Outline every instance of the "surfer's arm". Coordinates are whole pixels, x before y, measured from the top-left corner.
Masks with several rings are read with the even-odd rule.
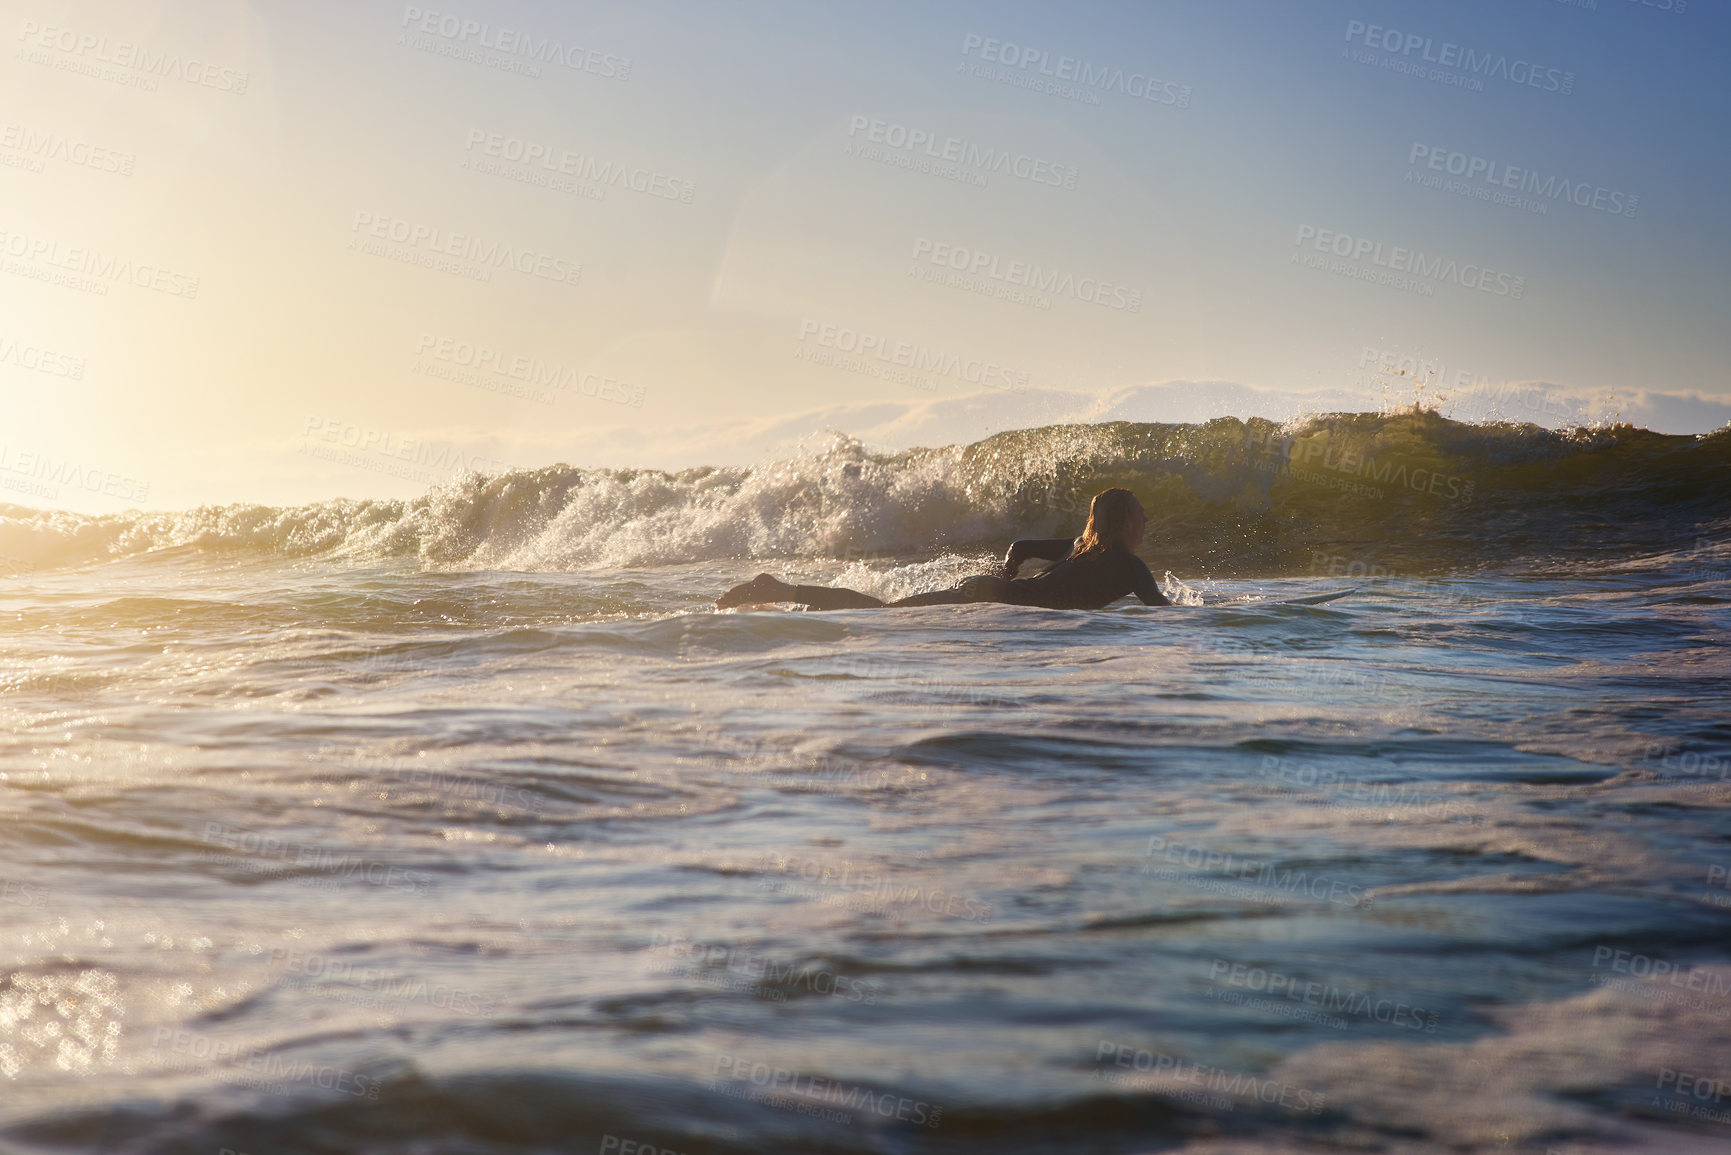
[[[1132,555],[1130,561],[1132,591],[1143,604],[1151,606],[1168,606],[1173,604],[1161,591],[1149,568],[1138,558]]]
[[[1005,556],[1002,575],[1012,578],[1023,561],[1033,558],[1056,562],[1068,557],[1074,546],[1074,538],[1056,539],[1020,539],[1012,543]]]

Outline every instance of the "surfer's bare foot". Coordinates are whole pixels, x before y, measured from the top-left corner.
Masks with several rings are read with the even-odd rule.
[[[761,573],[749,582],[733,587],[715,601],[716,608],[729,608],[741,605],[791,601],[795,592],[792,587],[767,573]]]

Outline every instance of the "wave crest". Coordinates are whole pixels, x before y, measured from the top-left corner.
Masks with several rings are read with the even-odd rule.
[[[642,566],[733,558],[924,556],[981,548],[998,551],[1010,537],[1077,532],[1091,494],[1113,484],[1137,491],[1151,515],[1144,555],[1181,571],[1232,574],[1302,572],[1319,553],[1340,550],[1420,569],[1535,556],[1671,548],[1689,535],[1720,534],[1731,519],[1731,429],[1703,437],[1663,435],[1625,425],[1555,433],[1532,425],[1457,423],[1425,410],[1393,414],[1331,414],[1287,423],[1223,418],[1200,425],[1121,422],[1015,430],[968,445],[880,454],[836,433],[796,455],[759,466],[658,471],[549,467],[492,475],[467,475],[411,500],[340,500],[293,507],[247,505],[95,516],[0,505],[0,554],[16,568],[46,569],[125,557],[230,552],[291,558],[412,559],[429,568],[545,570]]]

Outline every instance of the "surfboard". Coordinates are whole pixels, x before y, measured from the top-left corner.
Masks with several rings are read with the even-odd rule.
[[[1298,597],[1278,600],[1274,604],[1297,605],[1318,605],[1336,600],[1357,592],[1360,587],[1353,587],[1345,589]]]
[[[1251,597],[1211,603],[1207,603],[1216,606],[1287,605],[1318,605],[1334,601],[1359,591],[1363,587],[1350,588],[1285,599]]]
[[[1330,602],[1357,592],[1360,587],[1353,587],[1345,589],[1300,597],[1281,600],[1278,604],[1299,605],[1316,605]]]

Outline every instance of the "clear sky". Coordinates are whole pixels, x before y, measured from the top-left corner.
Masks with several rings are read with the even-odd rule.
[[[1399,367],[1432,369],[1447,393],[1537,383],[1547,398],[1647,398],[1672,431],[1707,430],[1731,400],[1731,149],[1731,17],[1708,0],[1442,0],[886,3],[370,3],[357,0],[24,0],[8,5],[0,94],[0,501],[91,510],[408,495],[463,463],[484,466],[679,464],[692,431],[864,402],[903,407],[990,389],[1024,422],[1011,389],[1092,394],[1173,380],[1352,394],[1376,408]]]

